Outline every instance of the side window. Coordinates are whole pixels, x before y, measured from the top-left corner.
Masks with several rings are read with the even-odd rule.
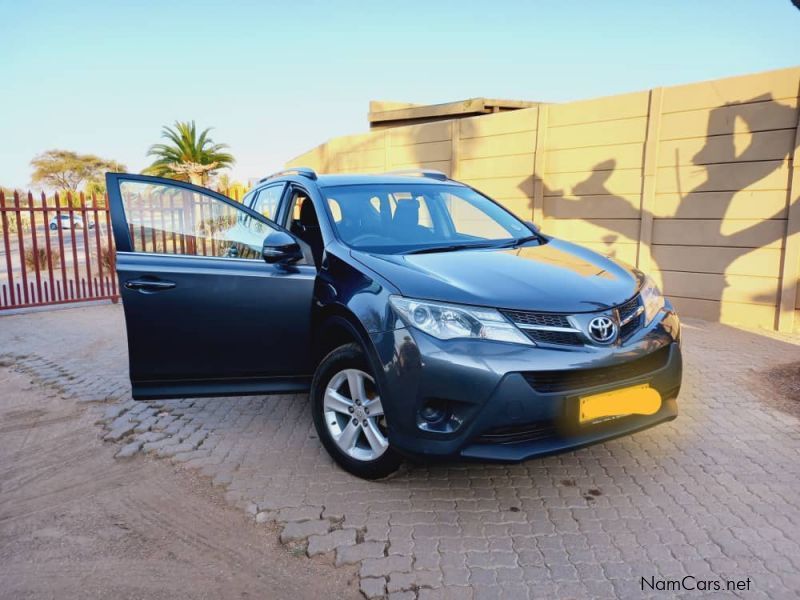
[[[120,192],[134,252],[173,254],[196,256],[239,258],[261,260],[262,241],[274,229],[263,223],[248,217],[243,211],[216,198],[178,186],[124,180],[120,185]]]
[[[256,199],[252,207],[255,211],[267,218],[274,221],[276,217],[277,210],[285,184],[279,184],[264,188],[258,192]]]

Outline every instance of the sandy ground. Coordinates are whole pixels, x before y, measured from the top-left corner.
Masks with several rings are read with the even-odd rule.
[[[99,440],[100,429],[93,424],[93,411],[34,383],[5,365],[0,368],[0,598],[116,598],[277,598],[359,598],[354,568],[334,568],[328,561],[295,556],[278,542],[275,530],[257,524],[240,512],[225,505],[219,492],[205,479],[161,461],[141,457],[126,461],[112,459],[113,447]]]

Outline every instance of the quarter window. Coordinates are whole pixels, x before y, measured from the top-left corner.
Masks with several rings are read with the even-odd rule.
[[[285,184],[280,184],[267,187],[259,191],[252,210],[254,210],[270,220],[274,220],[276,216],[277,208],[281,198]]]
[[[173,254],[197,256],[239,258],[262,260],[261,252],[264,238],[275,229],[264,223],[249,217],[244,211],[214,197],[179,186],[131,181],[123,181],[120,185],[121,196],[134,252]]]

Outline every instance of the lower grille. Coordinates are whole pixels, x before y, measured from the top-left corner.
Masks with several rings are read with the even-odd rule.
[[[583,344],[583,339],[582,335],[576,332],[567,332],[544,330],[540,330],[524,329],[523,331],[533,342],[542,343],[568,345],[578,346]]]
[[[488,430],[475,439],[475,443],[494,444],[506,444],[544,440],[555,436],[557,432],[552,423],[548,422],[540,422],[496,428]]]
[[[606,367],[572,370],[523,372],[523,376],[536,391],[542,393],[560,393],[620,382],[651,373],[664,367],[669,359],[670,347],[666,346],[648,355],[622,364]]]

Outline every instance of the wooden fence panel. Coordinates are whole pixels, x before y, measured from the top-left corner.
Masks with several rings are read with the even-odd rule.
[[[798,168],[800,67],[757,74],[467,118],[387,129],[331,141],[289,162],[294,165],[306,164],[324,171],[377,169],[381,168],[418,167],[438,168],[491,195],[525,219],[534,218],[543,230],[652,271],[683,313],[728,322],[788,329],[800,326],[800,291],[797,280],[800,267],[800,172]]]

